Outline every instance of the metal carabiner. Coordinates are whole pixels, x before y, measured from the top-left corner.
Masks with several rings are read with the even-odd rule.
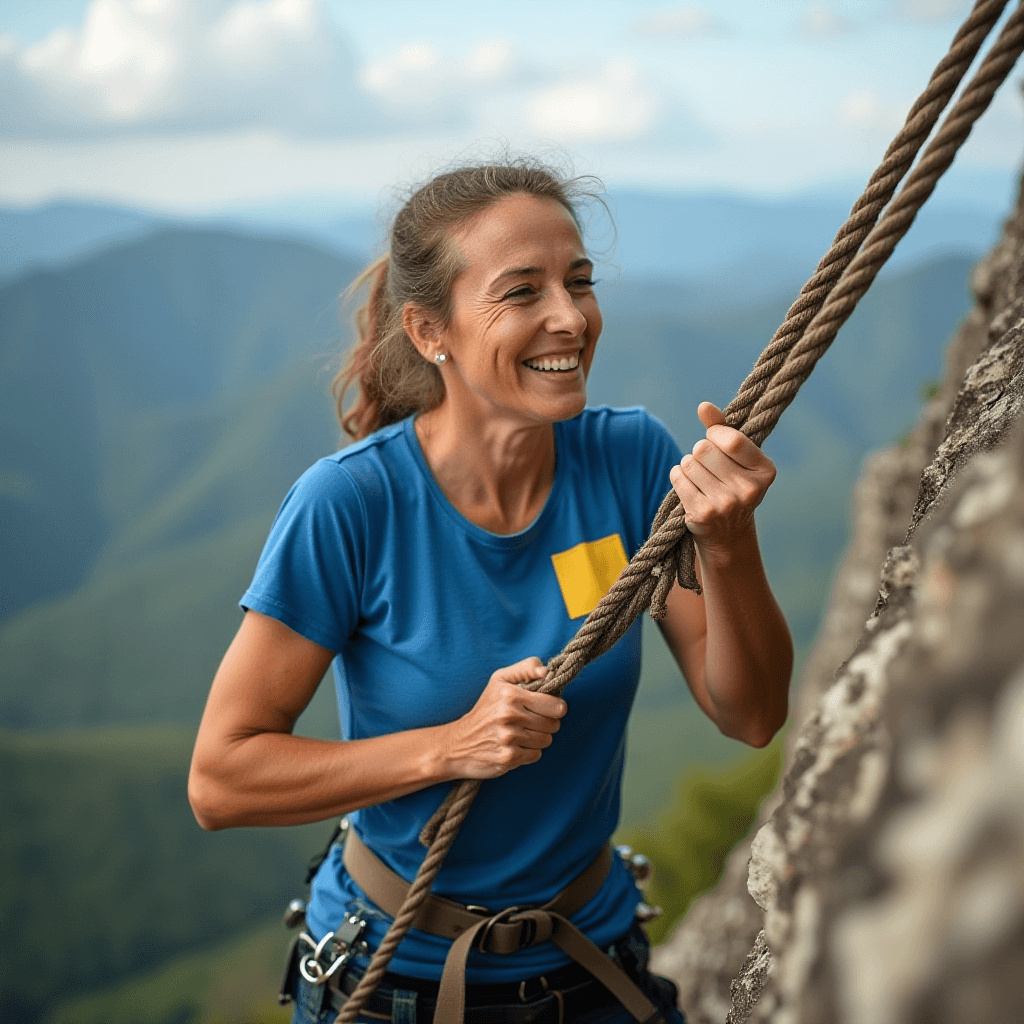
[[[329,932],[317,943],[306,932],[300,934],[300,939],[313,948],[313,952],[305,954],[299,961],[299,970],[305,980],[314,985],[322,984],[326,980],[327,976],[323,967],[319,961],[320,956],[327,943],[334,937],[334,932]]]
[[[315,942],[307,933],[301,933],[300,938],[313,948],[312,953],[308,953],[299,960],[299,970],[303,977],[312,985],[323,985],[355,956],[368,951],[368,944],[361,937],[367,925],[366,921],[353,914],[348,917],[338,928],[325,934],[319,942]],[[321,956],[329,943],[332,944],[331,954],[333,959],[325,969],[320,960]]]

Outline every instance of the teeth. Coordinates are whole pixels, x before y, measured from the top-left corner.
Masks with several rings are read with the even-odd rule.
[[[543,357],[536,359],[525,361],[525,365],[536,370],[549,371],[568,371],[577,368],[579,361],[579,356],[575,354],[571,356],[553,359],[549,357]]]

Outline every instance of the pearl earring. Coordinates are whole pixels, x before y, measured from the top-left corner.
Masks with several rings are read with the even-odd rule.
[[[443,365],[447,360],[447,355],[442,352],[435,354],[434,359],[435,363],[439,366]]]

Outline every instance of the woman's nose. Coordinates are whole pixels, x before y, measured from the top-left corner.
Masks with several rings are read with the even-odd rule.
[[[558,288],[553,291],[549,304],[549,309],[546,324],[549,333],[569,333],[575,338],[583,333],[587,325],[587,319],[576,305],[571,294],[565,288]]]

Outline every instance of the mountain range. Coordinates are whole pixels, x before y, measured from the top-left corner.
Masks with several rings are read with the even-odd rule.
[[[600,263],[602,276],[686,280],[731,306],[797,289],[806,279],[847,214],[859,188],[853,187],[815,195],[773,199],[712,192],[615,192],[582,202],[587,242]],[[380,251],[390,206],[382,204],[379,209],[329,196],[249,205],[187,216],[70,199],[27,208],[0,208],[0,281],[88,255],[108,245],[123,244],[162,229],[222,230],[262,237],[301,241],[363,261]],[[985,179],[982,187],[946,195],[941,185],[895,253],[882,274],[903,271],[938,255],[978,256],[994,243],[1006,204],[1001,190]]]
[[[0,499],[8,527],[0,543],[4,572],[0,724],[29,727],[195,718],[234,607],[224,588],[240,594],[261,538],[283,494],[305,466],[340,442],[325,393],[343,332],[335,309],[338,291],[359,269],[353,261],[299,243],[258,239],[222,232],[167,229],[59,270],[32,273],[0,289],[3,488]],[[788,596],[791,621],[800,643],[811,639],[818,599],[844,535],[843,503],[864,452],[894,437],[912,421],[924,382],[939,373],[938,345],[967,308],[965,259],[951,256],[879,282],[766,445],[782,475],[759,515],[767,564]],[[600,289],[607,323],[588,389],[592,403],[643,404],[664,420],[685,449],[700,436],[693,410],[705,397],[724,405],[785,310],[785,300],[726,310],[702,303],[700,288],[621,279]],[[192,612],[201,626],[182,647],[176,617]],[[124,680],[145,678],[150,685],[125,692]],[[817,588],[785,583],[809,573]]]

